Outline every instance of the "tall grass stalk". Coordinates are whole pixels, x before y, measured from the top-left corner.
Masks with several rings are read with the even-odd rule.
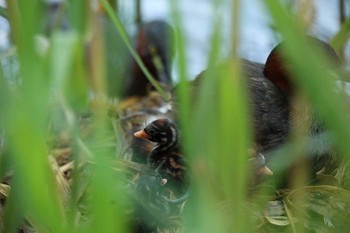
[[[137,63],[140,67],[142,71],[150,82],[161,95],[164,99],[165,100],[169,100],[169,98],[167,95],[147,69],[145,66],[137,53],[130,42],[130,40],[121,22],[117,16],[115,14],[113,10],[109,4],[106,0],[100,0],[100,2],[103,6],[109,16],[114,24],[120,35],[123,41],[127,47],[133,57]]]
[[[6,135],[6,153],[0,157],[0,173],[3,177],[11,170],[14,174],[5,207],[3,232],[15,232],[27,221],[37,232],[128,232],[129,200],[125,191],[125,184],[129,178],[113,167],[115,159],[121,157],[122,132],[115,125],[116,119],[108,115],[106,70],[105,37],[100,12],[94,12],[86,1],[69,0],[65,6],[71,27],[68,31],[56,30],[49,36],[50,46],[45,53],[39,54],[36,48],[35,38],[42,33],[41,23],[45,20],[42,1],[28,0],[7,0],[8,16],[11,26],[11,40],[17,50],[21,80],[20,91],[13,91],[3,76],[4,69],[0,69],[0,123]],[[232,14],[231,45],[232,56],[222,63],[223,37],[222,9],[226,9],[227,1],[212,1],[213,16],[211,24],[213,29],[210,41],[210,51],[208,55],[208,68],[202,77],[197,96],[189,89],[186,35],[179,1],[170,0],[169,5],[176,34],[176,43],[179,84],[178,92],[179,100],[178,116],[180,124],[181,140],[190,171],[192,196],[184,205],[184,231],[193,233],[220,232],[254,232],[254,215],[249,207],[255,205],[263,206],[268,198],[263,197],[264,201],[249,199],[247,187],[250,181],[247,150],[253,146],[248,105],[247,84],[241,74],[240,60],[237,56],[239,26],[240,0],[230,1]],[[293,71],[298,90],[311,104],[315,112],[324,122],[334,135],[337,146],[344,158],[348,158],[350,149],[350,127],[348,123],[347,106],[342,96],[334,93],[335,83],[327,71],[336,70],[323,54],[309,44],[303,35],[303,30],[295,16],[289,14],[280,1],[264,0],[277,29],[287,41],[285,57],[295,64]],[[63,115],[61,124],[67,125],[69,137],[74,157],[73,174],[70,181],[65,183],[69,188],[64,191],[48,157],[51,152],[47,142],[47,125],[56,115]],[[133,57],[159,93],[168,101],[167,95],[149,73],[134,49],[125,29],[117,16],[107,0],[99,0],[101,4]],[[293,157],[285,161],[287,167],[296,154],[304,152],[305,141],[302,135],[306,132],[296,132],[292,150],[287,151]],[[79,127],[80,113],[89,110],[91,117],[91,133],[84,139]],[[286,200],[285,210],[292,232],[303,232],[303,226],[291,221],[297,211]],[[333,41],[339,50],[349,36],[349,24],[347,20]],[[305,196],[312,188],[303,187],[290,193],[286,198],[294,198],[298,205],[304,206]],[[334,195],[339,192],[344,198],[348,198],[348,191],[338,188],[316,187],[318,191]],[[274,193],[257,190],[252,197],[258,197],[267,194],[271,197]],[[112,141],[118,148],[100,145]],[[267,222],[260,210],[258,218],[263,218]],[[297,214],[300,220],[304,215]]]
[[[186,222],[190,232],[249,232],[246,222],[244,204],[246,177],[245,164],[247,160],[246,152],[249,144],[247,112],[245,108],[245,86],[240,77],[238,63],[230,60],[224,65],[220,65],[221,69],[217,69],[217,65],[220,61],[222,49],[228,49],[222,47],[222,33],[223,17],[224,1],[214,1],[212,27],[211,48],[208,58],[208,69],[202,76],[197,97],[189,103],[192,104],[190,131],[183,131],[188,133],[185,144],[188,145],[188,154],[192,163],[193,193],[186,217]],[[189,97],[197,96],[193,93],[187,96],[180,92],[180,98],[186,102]],[[238,33],[238,27],[233,30]],[[238,18],[238,9],[235,14]],[[233,37],[238,38],[234,32]],[[231,23],[236,26],[239,24]]]
[[[40,30],[39,26],[42,19],[42,9],[38,1],[7,1],[13,39],[17,46],[20,64],[20,72],[22,79],[22,94],[17,98],[8,98],[10,107],[4,112],[6,121],[5,126],[8,137],[8,143],[11,149],[10,158],[16,175],[13,180],[13,188],[8,202],[12,204],[6,205],[4,226],[6,231],[13,232],[21,221],[26,217],[35,226],[39,229],[49,229],[56,232],[64,232],[64,227],[66,220],[64,215],[62,199],[59,195],[57,185],[47,157],[46,134],[46,126],[48,99],[49,101],[48,82],[45,61],[39,56],[35,49],[35,36]],[[14,209],[10,207],[18,206]],[[13,222],[14,218],[18,222]]]

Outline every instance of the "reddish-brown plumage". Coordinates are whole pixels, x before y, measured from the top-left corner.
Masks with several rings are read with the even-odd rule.
[[[286,57],[286,42],[282,42],[276,46],[270,53],[265,63],[265,66],[263,71],[263,75],[268,79],[286,95],[292,95],[295,88],[292,77],[292,72],[294,68],[292,62],[288,61]],[[327,43],[323,41],[310,37],[306,37],[307,41],[309,42],[310,46],[313,46],[318,49],[326,55],[334,64],[338,65],[342,64],[340,60],[334,49]]]
[[[288,69],[289,68],[284,61],[284,59],[281,54],[278,50],[278,48],[275,48],[270,54],[267,59],[264,69],[263,73],[266,78],[267,78],[277,87],[284,93],[288,95],[290,95],[292,90],[294,89],[290,80]]]
[[[155,20],[141,25],[137,34],[135,44],[135,49],[147,69],[154,79],[165,85],[171,85],[172,82],[170,68],[171,70],[171,61],[173,53],[172,44],[172,29],[166,22],[159,20]],[[126,89],[124,92],[124,96],[146,96],[152,87],[148,79],[135,60],[132,59],[126,82]]]

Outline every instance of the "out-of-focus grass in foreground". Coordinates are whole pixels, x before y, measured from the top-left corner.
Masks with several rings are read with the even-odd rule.
[[[58,26],[48,38],[50,46],[43,53],[39,53],[37,39],[43,32],[45,5],[39,0],[7,0],[7,7],[11,30],[11,38],[19,65],[20,85],[13,88],[3,74],[4,66],[0,70],[0,121],[5,143],[0,160],[0,174],[4,177],[11,173],[11,191],[5,193],[4,188],[0,193],[7,197],[2,221],[3,232],[15,232],[24,225],[30,225],[38,232],[127,232],[130,227],[127,218],[130,201],[125,191],[126,175],[110,163],[115,159],[120,159],[124,142],[120,140],[122,132],[115,125],[116,117],[108,115],[107,89],[110,84],[106,76],[112,72],[106,64],[108,60],[105,41],[106,35],[102,18],[112,21],[121,38],[115,43],[122,43],[144,69],[120,20],[106,0],[100,0],[104,12],[94,9],[85,1],[68,0],[62,10],[67,13],[70,26],[69,30],[61,30]],[[235,51],[234,47],[240,42],[232,41],[233,48],[222,48],[223,20],[220,11],[225,1],[214,1],[212,6],[216,16],[212,20],[211,50],[207,57],[208,69],[201,84],[195,107],[188,86],[185,35],[178,1],[169,1],[176,35],[176,45],[179,80],[179,105],[178,112],[182,143],[189,162],[192,189],[191,197],[186,203],[182,214],[183,226],[173,232],[199,232],[278,232],[282,229],[287,232],[303,232],[296,219],[305,217],[297,211],[298,203],[308,209],[307,197],[311,192],[332,195],[348,205],[348,186],[334,187],[306,187],[293,191],[287,196],[287,200],[297,199],[296,204],[284,205],[287,217],[279,219],[268,218],[263,214],[264,205],[274,193],[265,189],[258,189],[249,196],[247,186],[250,180],[247,149],[253,147],[247,96],[247,84],[241,74],[238,58],[234,56],[218,70],[216,64],[220,61],[222,49]],[[348,122],[348,108],[343,96],[334,93],[334,81],[321,65],[329,63],[321,52],[309,46],[295,16],[290,14],[279,1],[265,0],[265,4],[278,31],[287,42],[286,57],[295,63],[294,75],[298,90],[310,101],[317,115],[333,133],[340,156],[348,158],[350,150],[350,126]],[[67,128],[73,153],[72,175],[69,181],[64,179],[52,156],[50,149],[48,127],[56,120]],[[90,137],[84,138],[79,125],[83,111],[91,114]],[[344,26],[334,40],[337,48],[343,47],[348,29]],[[239,31],[238,24],[233,21],[232,38],[236,40]],[[148,77],[162,95],[166,95],[148,73]],[[233,20],[238,20],[239,8],[233,8]],[[319,220],[311,218],[307,229],[319,229],[311,225]],[[106,142],[112,142],[112,146],[98,146]],[[239,1],[235,0],[232,5],[239,6]],[[336,69],[329,64],[329,71]],[[344,219],[344,226],[350,223]],[[263,226],[270,223],[272,228]],[[302,146],[297,144],[292,150]]]

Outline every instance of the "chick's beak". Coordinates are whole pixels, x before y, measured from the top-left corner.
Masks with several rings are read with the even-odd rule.
[[[149,139],[150,137],[144,130],[140,130],[140,131],[134,133],[134,137],[144,139]]]
[[[257,174],[260,174],[265,176],[269,176],[273,175],[273,172],[266,166],[262,166],[264,167],[259,168],[257,172]]]

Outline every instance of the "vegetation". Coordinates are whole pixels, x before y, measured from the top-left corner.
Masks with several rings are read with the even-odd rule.
[[[335,154],[342,162],[330,172],[318,174],[319,183],[311,186],[303,175],[295,175],[290,189],[278,189],[270,183],[278,183],[279,177],[272,176],[268,181],[252,187],[252,170],[248,161],[247,148],[253,147],[247,94],[247,84],[241,76],[241,68],[237,57],[239,0],[233,0],[231,58],[220,74],[220,79],[216,79],[216,65],[219,61],[221,48],[221,15],[217,14],[213,19],[213,31],[207,71],[201,84],[197,100],[194,106],[188,81],[185,43],[178,1],[169,1],[174,24],[179,81],[176,91],[178,98],[177,113],[181,135],[181,141],[191,174],[191,193],[189,199],[177,205],[162,201],[154,206],[151,198],[137,190],[138,176],[149,169],[145,164],[130,161],[131,155],[129,141],[133,131],[133,121],[135,116],[125,113],[131,109],[132,113],[158,101],[169,102],[169,92],[152,77],[135,50],[115,9],[117,1],[99,0],[100,9],[94,9],[85,1],[69,0],[59,11],[61,16],[51,22],[46,17],[47,10],[42,2],[37,0],[7,0],[7,9],[1,9],[1,15],[10,21],[12,48],[1,55],[0,83],[1,141],[0,172],[2,180],[0,187],[0,228],[2,232],[70,232],[128,232],[136,225],[143,225],[139,215],[150,215],[149,222],[157,227],[159,232],[346,232],[349,226],[350,194],[348,160],[350,153],[350,130],[347,98],[342,91],[335,92],[334,77],[326,69],[346,80],[348,74],[328,60],[322,52],[310,46],[304,36],[312,17],[299,17],[306,12],[291,12],[282,1],[264,0],[277,32],[286,40],[286,57],[293,62],[293,74],[301,101],[308,101],[315,113],[325,124],[333,136],[336,146]],[[111,61],[126,62],[131,56],[135,59],[159,94],[152,93],[143,99],[121,99],[118,92],[112,100],[107,91],[115,85],[121,88],[122,73],[114,68],[124,67],[120,64],[109,65]],[[292,136],[291,144],[276,152],[279,159],[272,165],[273,171],[286,168],[296,160],[303,161],[308,139],[303,132],[296,131]],[[331,41],[332,45],[339,52],[344,48],[349,36],[349,21],[345,21],[340,31]],[[110,31],[120,36],[114,42],[119,52],[116,59],[109,57]],[[308,166],[297,166],[293,174],[306,174]],[[67,17],[70,25],[69,29],[62,30],[62,21]],[[218,9],[224,1],[213,1],[213,7]],[[50,30],[46,32],[42,22],[50,22]],[[37,36],[46,34],[48,46]]]

